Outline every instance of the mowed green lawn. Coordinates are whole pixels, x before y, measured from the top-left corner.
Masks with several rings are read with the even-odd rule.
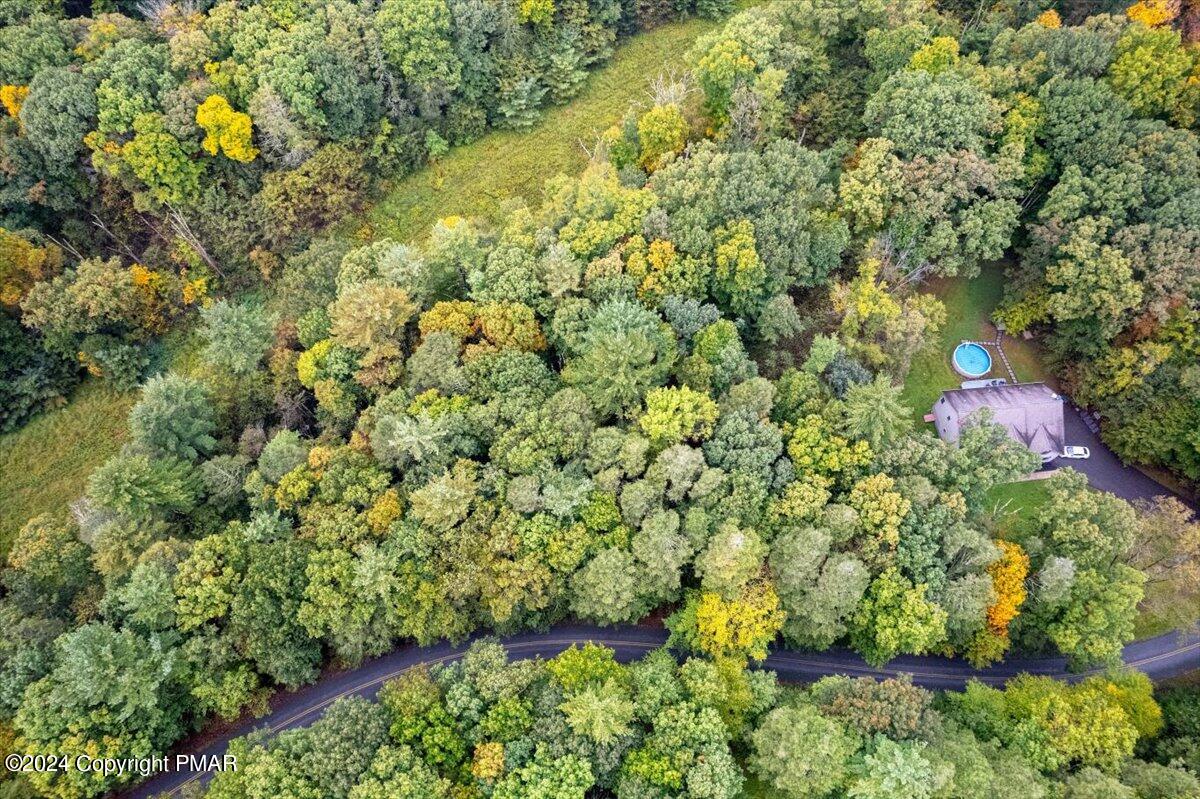
[[[42,414],[20,429],[0,437],[0,553],[6,553],[15,534],[30,517],[43,513],[66,513],[68,503],[83,493],[88,476],[95,467],[118,451],[127,434],[125,418],[136,397],[136,392],[119,392],[99,379],[88,379],[74,392],[69,403],[63,407]]]
[[[985,509],[991,514],[996,534],[1003,538],[1021,542],[1032,533],[1036,515],[1040,506],[1049,499],[1049,486],[1045,480],[1033,480],[996,486],[988,492],[985,503]]]
[[[540,199],[544,181],[560,173],[571,175],[580,172],[589,158],[584,148],[594,150],[598,135],[620,119],[633,102],[652,103],[648,93],[651,80],[663,73],[684,74],[686,67],[684,56],[699,35],[718,26],[719,22],[695,19],[664,25],[626,40],[607,64],[590,74],[581,93],[568,104],[551,108],[530,131],[493,131],[470,144],[453,149],[440,163],[386,186],[382,197],[368,214],[370,238],[388,237],[401,241],[422,237],[436,220],[450,215],[495,218],[503,200],[517,196],[533,204]],[[698,92],[689,97],[694,107],[699,102]]]
[[[990,322],[991,315],[1002,299],[1004,280],[1004,265],[1001,261],[982,265],[980,276],[970,279],[960,277],[930,280],[920,290],[936,294],[946,306],[947,322],[937,342],[915,358],[904,388],[902,399],[912,410],[915,419],[920,420],[930,409],[942,391],[959,386],[963,379],[953,370],[950,359],[953,348],[964,340],[991,341],[995,339],[995,329]],[[1047,380],[1048,374],[1040,362],[1034,343],[1005,335],[1004,349],[1019,381]],[[993,357],[993,369],[989,376],[1008,378],[1007,372],[994,351],[990,347]]]

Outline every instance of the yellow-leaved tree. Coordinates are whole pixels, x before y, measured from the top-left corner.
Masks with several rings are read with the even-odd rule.
[[[1025,580],[1029,572],[1030,562],[1029,558],[1020,545],[1013,542],[1000,540],[996,542],[1002,553],[1001,558],[990,565],[988,569],[996,594],[996,600],[987,610],[987,625],[989,630],[999,636],[1007,636],[1010,623],[1016,618],[1026,597]]]
[[[1061,18],[1057,11],[1053,9],[1049,9],[1038,16],[1035,21],[1043,27],[1050,29],[1060,29],[1062,24]]]
[[[1013,542],[1001,540],[996,542],[1002,556],[988,567],[988,572],[992,580],[995,599],[986,611],[986,624],[971,640],[966,653],[968,660],[978,668],[1000,660],[1010,646],[1009,626],[1018,615],[1027,595],[1025,583],[1030,567],[1030,559],[1021,546]]]
[[[29,90],[28,86],[6,84],[0,87],[0,105],[2,105],[10,117],[17,118],[21,107],[28,94]]]
[[[1132,22],[1140,22],[1148,27],[1155,27],[1170,23],[1179,14],[1179,0],[1141,0],[1126,9],[1126,15]]]
[[[218,94],[210,95],[196,110],[196,123],[207,133],[202,145],[208,153],[215,155],[220,152],[230,159],[241,162],[252,162],[259,152],[252,144],[252,123],[249,115],[233,109],[226,98]]]
[[[755,580],[746,585],[734,596],[727,598],[714,591],[690,591],[683,608],[666,621],[672,633],[672,643],[720,659],[725,658],[744,663],[749,659],[762,661],[767,655],[769,646],[781,629],[786,617],[772,583],[765,580]]]

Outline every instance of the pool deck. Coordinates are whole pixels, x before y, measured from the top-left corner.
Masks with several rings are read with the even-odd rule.
[[[1001,330],[997,329],[995,341],[987,342],[964,340],[962,344],[974,344],[981,347],[994,347],[999,355],[1002,363],[1009,376],[1010,382],[1015,383],[1019,382],[1008,358],[1003,349],[1002,339],[1005,333]]]

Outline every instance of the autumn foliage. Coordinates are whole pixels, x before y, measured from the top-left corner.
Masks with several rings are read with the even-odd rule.
[[[1140,0],[1126,9],[1126,15],[1132,21],[1142,23],[1149,27],[1155,27],[1169,23],[1176,18],[1179,12],[1179,0]]]
[[[7,84],[0,86],[0,102],[10,117],[16,118],[25,99],[29,92],[28,86],[23,86]]]
[[[52,278],[63,269],[63,254],[60,248],[53,244],[38,246],[25,236],[0,228],[0,305],[16,306],[35,283]]]
[[[1002,552],[1001,558],[992,564],[988,570],[998,599],[987,609],[987,624],[989,631],[999,636],[1007,637],[1009,624],[1019,615],[1020,608],[1026,598],[1025,580],[1029,572],[1030,564],[1029,557],[1018,544],[1007,541],[998,541],[997,543]]]
[[[252,123],[249,115],[234,110],[226,99],[220,95],[211,95],[196,109],[196,122],[207,134],[201,145],[210,154],[224,153],[230,159],[241,162],[252,162],[258,154],[258,150],[252,144]]]

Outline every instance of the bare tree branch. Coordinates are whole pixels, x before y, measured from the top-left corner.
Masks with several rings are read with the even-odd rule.
[[[71,254],[78,260],[83,260],[84,256],[68,241],[65,238],[61,239],[49,234],[45,234],[47,239],[54,243],[61,248],[67,251]]]
[[[117,236],[101,218],[93,211],[90,215],[94,225],[108,236],[131,260],[136,262],[140,260],[139,256],[134,252],[124,240]]]
[[[175,208],[168,206],[169,212],[166,219],[178,237],[188,244],[199,257],[212,269],[224,279],[224,273],[216,262],[209,254],[198,237],[192,230],[185,217]]]

